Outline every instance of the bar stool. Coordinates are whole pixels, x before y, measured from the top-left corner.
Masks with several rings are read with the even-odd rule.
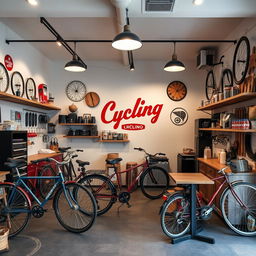
[[[127,172],[126,173],[126,184],[128,188],[132,183],[132,182],[136,177],[138,173],[138,169],[136,168],[131,171]],[[126,170],[134,167],[138,165],[137,162],[127,162],[126,165]],[[138,184],[137,184],[133,187],[136,189]]]

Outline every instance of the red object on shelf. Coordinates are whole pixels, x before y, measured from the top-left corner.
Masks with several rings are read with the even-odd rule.
[[[43,103],[47,103],[48,102],[47,89],[47,85],[45,84],[39,84],[38,89],[39,98],[39,102]]]
[[[27,133],[27,137],[37,137],[37,133],[31,132],[29,133]]]

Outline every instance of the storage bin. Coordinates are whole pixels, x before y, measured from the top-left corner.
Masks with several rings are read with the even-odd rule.
[[[2,252],[8,250],[9,250],[8,237],[9,233],[9,229],[6,227],[0,227],[0,252]]]

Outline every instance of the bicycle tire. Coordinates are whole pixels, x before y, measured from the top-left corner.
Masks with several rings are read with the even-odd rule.
[[[6,184],[2,183],[0,186],[0,191],[1,195],[5,194],[5,198],[0,199],[0,226],[4,226],[10,228],[9,237],[15,236],[23,230],[27,225],[31,215],[31,203],[27,195],[18,187],[13,184]]]
[[[250,55],[250,44],[249,40],[246,36],[242,36],[237,43],[236,46],[233,58],[233,64],[232,68],[234,80],[236,84],[241,84],[244,80],[247,74],[248,69],[249,65]],[[239,64],[237,63],[244,63],[241,65],[245,66],[243,68],[239,67]],[[240,60],[236,58],[242,57],[246,59],[244,60]],[[242,54],[245,56],[237,56],[242,53],[240,52],[243,51]]]
[[[55,184],[55,180],[53,179],[40,179],[39,177],[38,182],[38,186],[40,194],[43,199],[45,199],[48,194],[54,185]],[[39,172],[39,176],[56,176],[56,172],[54,170],[51,166],[46,166]],[[52,199],[54,195],[54,193],[52,193],[48,199]]]
[[[236,194],[246,207],[246,209],[243,209],[235,198],[230,188],[226,188],[222,194],[220,202],[221,204],[221,209],[223,217],[227,225],[235,232],[240,235],[247,236],[256,236],[256,226],[249,228],[248,224],[249,225],[251,221],[256,222],[256,186],[245,182],[239,182],[231,185]]]
[[[215,78],[213,71],[214,70],[210,70],[207,74],[205,85],[205,92],[207,100],[211,100],[212,97],[216,89],[216,85]]]
[[[164,203],[161,212],[160,217],[161,227],[166,236],[167,236],[171,238],[176,238],[181,236],[187,233],[190,229],[191,218],[190,217],[190,203],[188,198],[187,198],[182,194],[178,194],[176,193],[168,198]]]
[[[157,199],[162,197],[162,196],[168,188],[169,184],[169,176],[166,170],[160,167],[156,166],[150,166],[141,176],[140,181],[140,185],[142,193],[148,198],[153,199]]]
[[[90,229],[95,221],[96,215],[96,205],[95,200],[92,194],[83,186],[79,184],[75,183],[69,183],[64,185],[67,193],[68,199],[67,201],[63,187],[59,188],[55,195],[53,205],[56,217],[61,225],[67,230],[74,233],[81,233],[86,231]],[[74,208],[71,208],[68,202],[69,199]]]
[[[78,183],[81,184],[91,191],[91,192],[95,198],[97,207],[97,216],[103,215],[104,214],[108,211],[109,211],[112,206],[116,201],[116,196],[117,198],[116,191],[114,185],[108,177],[101,175],[95,174],[91,174],[93,175],[88,175],[79,180]],[[100,189],[101,185],[103,187]]]

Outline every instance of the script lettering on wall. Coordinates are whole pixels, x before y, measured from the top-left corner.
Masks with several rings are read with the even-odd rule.
[[[101,114],[101,119],[103,123],[108,124],[113,123],[113,127],[114,129],[118,129],[120,127],[120,123],[122,129],[127,130],[140,130],[145,129],[145,125],[131,122],[133,123],[128,123],[122,124],[121,123],[125,121],[126,120],[131,120],[135,118],[139,118],[147,116],[149,116],[152,118],[150,120],[152,124],[156,123],[159,118],[163,105],[164,104],[156,104],[155,106],[149,105],[145,105],[146,101],[141,98],[138,98],[135,103],[136,104],[132,107],[134,108],[129,108],[122,110],[118,110],[118,107],[115,101],[109,101],[103,108]]]

